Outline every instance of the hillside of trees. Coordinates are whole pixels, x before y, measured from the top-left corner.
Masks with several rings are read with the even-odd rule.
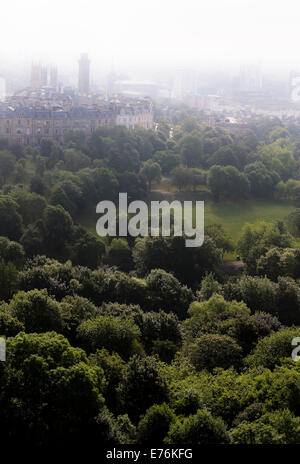
[[[90,137],[79,131],[67,133],[64,146],[45,139],[39,148],[23,147],[0,139],[0,336],[6,338],[7,360],[0,363],[0,433],[3,441],[42,445],[83,441],[93,444],[300,444],[300,364],[292,360],[292,339],[300,336],[300,252],[298,247],[300,230],[300,129],[294,126],[284,127],[279,120],[261,120],[253,122],[248,135],[232,135],[222,127],[211,128],[184,113],[168,120],[160,119],[157,131],[137,128],[132,132],[121,126],[97,129]],[[295,201],[295,209],[285,221],[261,222],[245,225],[236,244],[220,224],[206,226],[204,245],[199,248],[185,248],[184,237],[100,237],[81,219],[102,200],[117,200],[119,192],[127,192],[129,200],[148,200],[152,187],[166,176],[176,190],[196,191],[215,202],[265,198]],[[245,264],[243,274],[231,275],[221,271],[224,253],[235,249]],[[172,126],[175,135],[169,138]]]

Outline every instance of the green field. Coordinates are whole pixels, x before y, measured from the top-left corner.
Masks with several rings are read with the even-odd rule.
[[[243,227],[245,223],[254,223],[262,220],[270,222],[277,220],[285,220],[289,213],[293,211],[298,205],[292,202],[282,202],[267,200],[251,200],[240,202],[224,202],[216,203],[210,200],[205,200],[205,224],[208,225],[216,223],[220,223],[229,234],[233,241],[236,243],[240,236]],[[78,218],[78,222],[93,234],[96,234],[95,226],[98,216],[95,212],[95,208],[90,205]],[[166,199],[170,201],[176,198],[182,201],[187,200],[194,201],[203,199],[200,192],[181,192],[180,194],[170,195],[159,194],[159,198],[155,195],[151,195],[151,199]]]
[[[242,228],[245,223],[254,223],[262,220],[270,222],[277,220],[285,220],[288,214],[295,209],[297,205],[292,202],[281,202],[257,200],[251,200],[239,203],[214,203],[209,200],[205,202],[205,223],[208,225],[214,223],[221,223],[234,241],[237,241],[241,233]]]

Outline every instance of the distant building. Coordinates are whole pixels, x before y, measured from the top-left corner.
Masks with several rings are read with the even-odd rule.
[[[33,89],[37,89],[41,87],[41,65],[39,64],[32,63],[31,70],[30,83],[30,87]]]
[[[36,64],[37,63],[32,63],[31,69],[30,86],[33,89],[39,89],[43,87],[47,87],[49,85],[56,89],[58,85],[57,72],[57,68],[54,66],[50,66],[41,65],[40,63]]]
[[[88,55],[87,53],[83,53],[80,58],[79,61],[78,85],[78,88],[79,94],[84,95],[88,95],[89,93],[90,77],[90,60],[88,59]]]
[[[154,82],[145,80],[141,81],[129,80],[115,81],[114,86],[114,90],[118,93],[134,97],[147,97],[147,96],[155,98],[158,94],[158,89],[159,91],[158,85]]]
[[[6,83],[4,78],[0,76],[0,101],[4,101],[5,100],[6,92]]]
[[[48,84],[48,70],[47,66],[41,66],[40,69],[40,74],[41,78],[40,83],[42,87],[47,86]]]
[[[116,99],[108,100],[100,97],[93,99],[54,92],[49,86],[39,90],[33,89],[24,89],[14,95],[6,102],[0,105],[0,137],[11,139],[15,142],[35,146],[40,145],[43,139],[53,139],[63,144],[65,133],[71,130],[82,130],[89,136],[98,128],[104,126],[111,127],[115,125],[123,125],[130,129],[134,129],[137,125],[150,130],[153,125],[153,110],[151,100],[146,98],[135,99],[121,96]]]
[[[257,65],[250,65],[248,66],[244,66],[240,68],[240,74],[239,78],[240,84],[240,90],[243,91],[249,92],[250,91],[258,91],[262,89],[262,74],[261,67]]]
[[[51,66],[50,69],[50,82],[49,80],[50,87],[54,88],[55,90],[58,86],[58,76],[57,67],[53,66]]]

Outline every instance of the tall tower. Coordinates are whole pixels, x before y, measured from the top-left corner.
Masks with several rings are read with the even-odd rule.
[[[87,95],[89,92],[90,69],[90,60],[88,59],[88,55],[87,53],[83,53],[80,58],[79,61],[79,66],[78,85],[78,89],[80,94],[83,95]]]
[[[57,67],[55,66],[51,66],[50,69],[50,86],[56,89],[58,85],[58,76]]]
[[[32,88],[36,89],[40,88],[41,84],[41,68],[40,64],[38,64],[32,63],[31,69],[30,86]]]
[[[40,70],[41,80],[41,86],[47,86],[48,84],[48,70],[47,66],[41,66]]]

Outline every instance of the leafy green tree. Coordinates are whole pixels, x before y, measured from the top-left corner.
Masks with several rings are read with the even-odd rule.
[[[24,325],[16,318],[12,316],[7,312],[3,311],[2,313],[0,306],[0,335],[2,336],[9,337],[13,337],[19,333],[19,332],[24,331]]]
[[[184,164],[185,164],[189,167],[200,167],[203,162],[203,147],[202,143],[201,138],[195,135],[188,134],[184,136],[179,140],[178,144],[181,156]]]
[[[162,444],[164,440],[167,435],[171,425],[177,419],[174,413],[166,403],[159,405],[153,405],[148,409],[143,417],[140,421],[137,428],[137,442],[144,445],[153,443]]]
[[[248,422],[243,422],[232,430],[230,435],[233,444],[253,445],[262,444],[283,444],[283,436],[277,433],[276,429],[270,425],[259,423],[261,422],[246,423]]]
[[[1,378],[0,389],[0,405],[4,415],[0,426],[1,436],[9,443],[29,444],[33,446],[52,445],[62,442],[70,444],[82,439],[86,443],[93,443],[97,435],[103,441],[107,440],[108,436],[102,436],[103,427],[95,418],[103,409],[104,400],[102,395],[103,381],[103,372],[100,368],[88,365],[85,353],[77,348],[72,348],[67,340],[61,335],[52,332],[40,334],[27,334],[21,333],[15,337],[7,339],[7,358]]]
[[[189,304],[193,297],[191,290],[186,287],[181,285],[179,281],[172,275],[161,269],[153,269],[149,274],[146,279],[147,288],[149,293],[149,305],[153,310],[157,310],[161,309],[167,312],[174,312],[179,318],[183,319],[186,313]]]
[[[158,361],[152,357],[146,357],[142,358],[138,356],[133,356],[128,363],[123,377],[118,388],[121,404],[123,408],[128,414],[133,421],[137,422],[141,414],[142,414],[151,406],[155,404],[161,404],[168,401],[169,392],[166,380],[159,367]]]
[[[73,172],[76,172],[89,166],[91,162],[89,157],[87,156],[83,153],[78,150],[71,148],[64,150],[63,156],[64,160],[64,168]]]
[[[249,182],[247,178],[244,173],[240,173],[234,166],[221,166],[215,165],[210,168],[208,175],[208,185],[212,192],[213,196],[216,201],[220,200],[221,198],[240,199],[245,199],[249,196],[250,188]]]
[[[133,250],[133,257],[136,269],[139,275],[143,276],[149,273],[153,269],[162,269],[168,272],[173,273],[178,280],[189,285],[199,282],[206,273],[214,270],[221,260],[221,252],[210,237],[205,237],[204,243],[201,247],[193,248],[185,247],[185,237],[163,237],[151,237],[137,238]]]
[[[15,202],[17,203],[18,207],[18,212],[22,218],[24,225],[27,226],[32,223],[41,218],[45,209],[47,204],[45,198],[35,193],[32,193],[20,188],[17,188],[12,191],[10,195]]]
[[[19,243],[11,241],[5,237],[0,237],[0,259],[1,259],[6,263],[10,262],[13,263],[17,268],[22,267],[23,263],[24,263],[25,255],[23,247]]]
[[[91,365],[97,366],[103,370],[105,378],[104,390],[103,390],[106,403],[111,411],[116,411],[118,402],[117,393],[117,388],[123,377],[125,370],[126,365],[123,359],[116,353],[111,353],[107,350],[103,348],[104,349],[98,350],[94,353],[90,354],[89,359]]]
[[[62,299],[60,309],[62,319],[63,333],[70,341],[75,343],[76,339],[77,328],[82,322],[97,316],[98,312],[97,307],[91,302],[87,299],[77,295],[73,296],[69,295]]]
[[[277,332],[273,333],[268,336],[261,339],[257,344],[252,354],[249,355],[247,359],[247,364],[251,366],[262,366],[267,368],[272,369],[277,365],[279,365],[282,359],[287,357],[289,358],[291,357],[292,347],[291,343],[293,338],[299,336],[299,331],[295,328],[283,328]]]
[[[245,167],[244,172],[250,182],[250,186],[251,194],[256,197],[261,197],[263,198],[272,196],[274,192],[276,184],[280,181],[279,175],[275,171],[269,170],[261,161],[257,161],[254,163],[250,164]]]
[[[15,264],[11,262],[5,263],[4,259],[0,259],[0,299],[7,301],[12,297],[17,288],[18,282],[18,270]]]
[[[98,349],[104,348],[111,352],[116,352],[126,359],[135,354],[143,351],[139,342],[140,336],[140,331],[131,318],[125,318],[99,315],[95,319],[91,319],[82,323],[78,328],[78,338],[84,348],[88,351],[94,351]]]
[[[82,228],[77,227],[74,233],[72,250],[71,254],[72,262],[76,265],[86,266],[92,269],[97,268],[101,264],[102,258],[105,253],[105,245],[103,241],[100,237],[97,237]]]
[[[199,291],[197,291],[197,299],[200,301],[204,301],[209,300],[212,295],[216,293],[220,294],[222,291],[222,286],[216,279],[215,281],[214,274],[212,273],[207,273],[203,279],[202,279]]]
[[[187,351],[192,364],[194,365],[197,370],[208,369],[206,370],[211,370],[217,367],[229,368],[230,366],[239,367],[242,361],[242,348],[230,337],[226,335],[210,334],[202,335],[186,347]]]
[[[167,175],[175,168],[180,164],[180,156],[176,153],[170,150],[165,150],[167,151],[160,151],[156,152],[153,156],[153,161],[157,162],[160,166],[163,174]]]
[[[59,304],[53,299],[49,297],[46,290],[39,290],[35,289],[28,292],[20,291],[14,295],[9,305],[9,313],[23,323],[27,332],[36,332],[38,333],[53,330],[60,331],[62,327],[60,308]]]
[[[114,238],[111,243],[108,258],[109,263],[118,267],[120,270],[125,271],[132,269],[133,265],[131,253],[131,250],[126,240],[121,238]]]
[[[300,233],[300,208],[296,208],[295,210],[288,215],[288,220],[294,229],[298,236]]]
[[[50,253],[54,253],[60,251],[70,239],[73,231],[73,223],[72,219],[70,215],[62,206],[58,205],[59,206],[47,206],[44,211],[43,218],[43,223],[44,239],[47,249]]]
[[[0,196],[0,235],[5,236],[12,240],[18,241],[22,234],[23,228],[22,219],[18,211],[18,207],[15,201],[10,198],[6,196]]]
[[[125,149],[120,151],[117,149],[113,149],[109,151],[108,162],[108,167],[120,173],[128,171],[131,172],[138,172],[140,165],[140,157],[138,151],[135,149]]]
[[[151,190],[151,189],[153,182],[159,182],[161,178],[161,168],[159,164],[151,160],[147,160],[149,161],[144,162],[140,171],[140,175],[145,178],[148,184],[149,189]]]
[[[229,443],[230,439],[224,423],[221,418],[214,418],[209,411],[205,410],[199,410],[196,414],[178,421],[172,424],[166,442],[171,444],[174,443],[178,443],[203,445],[222,444]]]
[[[16,165],[16,158],[12,153],[7,150],[1,150],[0,153],[0,175],[1,183],[3,184],[7,183],[8,180],[13,173]]]

